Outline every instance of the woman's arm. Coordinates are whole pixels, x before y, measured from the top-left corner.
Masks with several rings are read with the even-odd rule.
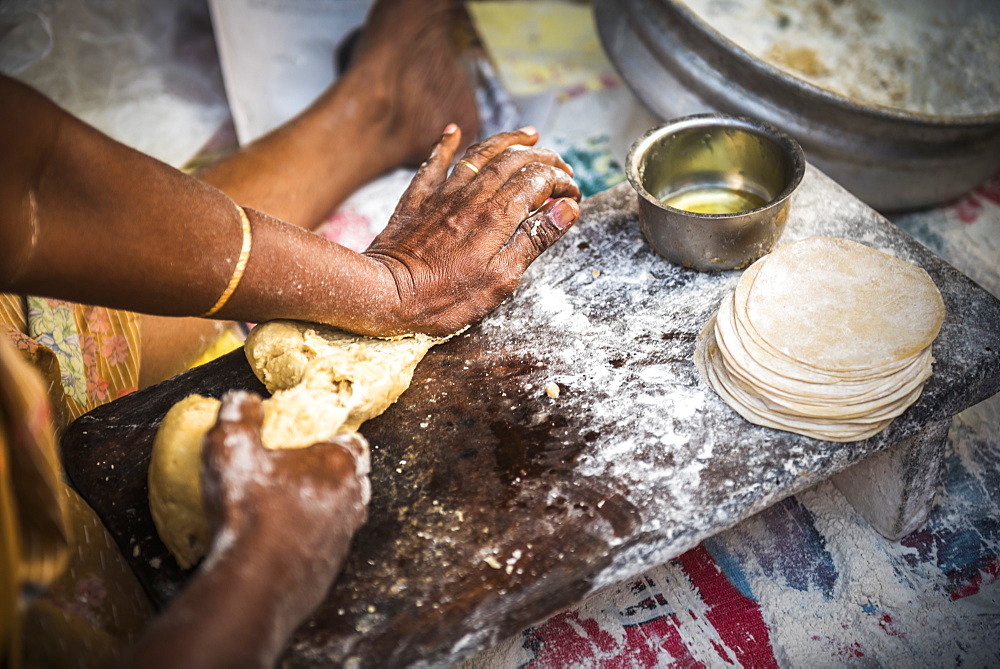
[[[240,213],[231,199],[217,189],[112,140],[67,113],[30,88],[5,77],[0,83],[0,153],[16,158],[0,163],[4,188],[0,201],[5,237],[0,254],[0,287],[9,292],[44,295],[162,315],[199,315],[210,308],[229,281],[242,244]],[[284,293],[290,303],[299,287],[295,276],[328,264],[333,281],[349,274],[381,291],[388,288],[376,267],[359,256],[269,216],[250,211],[255,243],[240,294],[249,299],[256,293]],[[247,306],[232,311],[267,316],[269,312],[245,301]],[[351,295],[335,295],[351,303]],[[242,302],[234,295],[233,307]]]
[[[462,25],[463,4],[455,0],[380,0],[373,4],[347,70],[302,113],[272,132],[200,171],[197,177],[225,192],[237,202],[311,230],[358,188],[380,174],[404,164],[416,166],[427,157],[447,123],[456,122],[471,141],[478,135],[478,115],[474,84],[452,40],[457,25]]]
[[[260,398],[242,391],[224,396],[217,423],[206,438],[202,478],[207,514],[213,533],[213,547],[195,576],[128,654],[126,665],[141,667],[270,667],[299,623],[319,604],[343,565],[353,533],[364,522],[369,494],[367,445],[358,434],[339,435],[332,441],[300,450],[266,450],[259,443],[263,415]]]
[[[445,335],[481,317],[509,295],[526,266],[576,219],[579,193],[564,162],[553,152],[533,147],[538,135],[532,130],[503,133],[471,148],[466,156],[482,170],[478,175],[460,165],[450,177],[447,173],[462,135],[451,125],[418,173],[384,234],[376,240],[377,253],[359,254],[261,212],[248,210],[253,244],[243,279],[217,318],[252,321],[287,318],[324,322],[365,334],[395,334],[412,330]],[[11,157],[0,164],[0,290],[48,296],[168,316],[200,315],[211,307],[228,284],[244,243],[240,215],[235,203],[219,190],[110,139],[70,115],[33,90],[8,78],[0,78],[0,153]]]

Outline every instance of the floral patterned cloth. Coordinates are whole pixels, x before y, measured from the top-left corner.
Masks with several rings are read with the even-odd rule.
[[[60,300],[0,294],[0,333],[24,353],[35,366],[41,369],[49,382],[49,393],[56,414],[58,427],[62,427],[89,410],[137,389],[141,350],[137,315],[130,312],[76,304]]]

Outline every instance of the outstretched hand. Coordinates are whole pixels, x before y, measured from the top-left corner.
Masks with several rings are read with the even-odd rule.
[[[470,147],[449,174],[448,170],[462,139],[458,127],[450,124],[428,160],[419,169],[384,231],[373,242],[364,254],[390,271],[400,301],[393,320],[397,333],[418,331],[441,336],[451,334],[486,315],[513,292],[526,268],[577,220],[581,193],[572,178],[572,169],[553,151],[534,146],[539,136],[532,127],[498,134]]]

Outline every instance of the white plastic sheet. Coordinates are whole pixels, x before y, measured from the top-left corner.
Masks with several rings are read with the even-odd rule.
[[[335,79],[334,56],[336,49],[346,35],[363,23],[372,0],[209,0],[227,92],[239,141],[244,144],[268,132],[306,108]]]
[[[208,11],[204,0],[161,2],[154,0],[5,0],[0,3],[0,70],[36,87],[59,104],[112,137],[177,167],[185,163],[214,135],[229,116]]]

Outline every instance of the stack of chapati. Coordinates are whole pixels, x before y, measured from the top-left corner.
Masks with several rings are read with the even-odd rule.
[[[944,320],[944,303],[934,283],[923,269],[861,244],[843,239],[815,237],[788,244],[761,259],[744,272],[733,294],[728,296],[703,330],[694,354],[696,365],[711,387],[735,410],[750,422],[830,441],[856,441],[877,434],[917,399],[932,370],[931,346]]]

